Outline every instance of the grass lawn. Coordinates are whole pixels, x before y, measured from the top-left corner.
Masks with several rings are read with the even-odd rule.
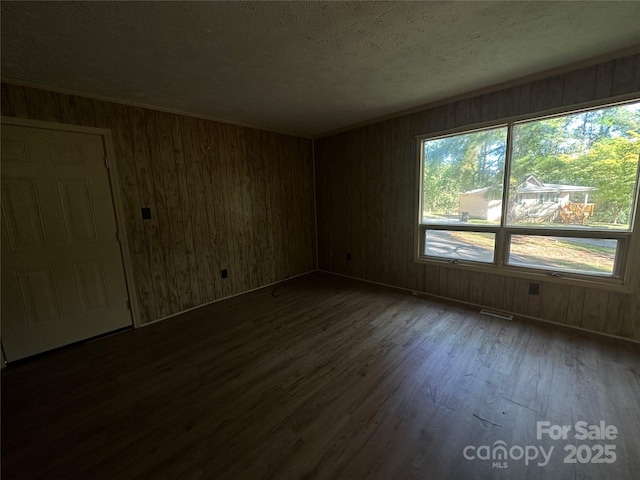
[[[536,266],[544,266],[563,270],[580,271],[595,273],[612,273],[615,259],[615,248],[599,245],[593,245],[573,242],[569,240],[560,240],[555,237],[513,235],[511,245],[512,261],[517,264]],[[493,240],[485,235],[475,232],[452,232],[452,236],[459,241],[491,250],[494,248]]]

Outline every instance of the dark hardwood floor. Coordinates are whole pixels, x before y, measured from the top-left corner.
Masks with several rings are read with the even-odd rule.
[[[5,369],[2,373],[2,479],[36,479],[93,480],[108,479],[434,479],[638,479],[640,472],[640,352],[639,345],[530,321],[506,321],[399,291],[326,274],[313,274],[270,288],[227,300],[150,326],[52,353]],[[575,423],[615,425],[616,439],[575,440]],[[573,426],[566,439],[537,438],[536,421]],[[506,445],[507,460],[481,460],[486,456]],[[564,463],[568,444],[576,445],[576,463]],[[539,450],[553,448],[546,465]],[[535,454],[539,457],[525,463],[519,453]],[[589,463],[611,457],[617,455],[613,463]]]

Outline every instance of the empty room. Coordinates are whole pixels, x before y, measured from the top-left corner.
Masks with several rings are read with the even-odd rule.
[[[2,1],[1,7],[1,473],[4,480],[206,479],[621,479],[640,479],[640,51],[640,2],[40,2]]]

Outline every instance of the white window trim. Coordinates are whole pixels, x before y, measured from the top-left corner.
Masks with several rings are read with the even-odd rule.
[[[636,226],[640,225],[640,165],[636,172],[636,189],[634,193],[629,231],[589,231],[574,227],[565,227],[560,229],[538,228],[526,226],[506,226],[508,203],[505,199],[508,191],[511,163],[513,126],[520,122],[546,119],[601,108],[606,108],[640,101],[640,97],[636,94],[605,101],[595,101],[576,106],[565,107],[531,114],[510,117],[489,122],[478,123],[418,136],[416,138],[417,157],[416,192],[416,224],[414,240],[414,263],[447,267],[541,281],[581,286],[590,286],[617,292],[632,293],[632,289],[626,285],[627,270],[630,254],[630,246],[637,235]],[[421,143],[426,140],[474,132],[499,127],[507,127],[507,138],[503,190],[502,215],[499,225],[422,224],[424,150]],[[603,276],[512,265],[507,264],[509,249],[508,243],[512,234],[538,235],[542,236],[613,239],[618,241],[613,276]],[[496,243],[493,263],[487,263],[427,256],[421,253],[425,242],[425,234],[427,230],[486,232],[495,233]]]

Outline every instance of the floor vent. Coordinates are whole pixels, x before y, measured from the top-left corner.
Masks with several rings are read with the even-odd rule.
[[[499,318],[510,321],[513,319],[513,315],[508,314],[496,311],[486,309],[482,309],[480,312],[481,314]]]

